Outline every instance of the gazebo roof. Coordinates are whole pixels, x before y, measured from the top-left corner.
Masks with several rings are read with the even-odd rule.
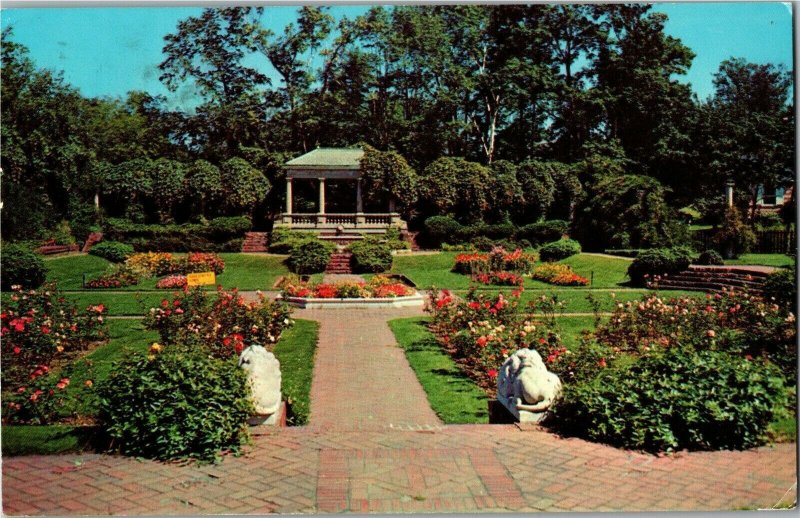
[[[285,168],[291,170],[359,170],[361,166],[360,162],[364,152],[361,148],[317,148],[312,151],[290,161],[285,164]]]

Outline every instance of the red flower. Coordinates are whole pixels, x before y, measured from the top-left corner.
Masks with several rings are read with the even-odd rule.
[[[482,336],[477,339],[477,344],[481,347],[485,347],[488,341],[488,339],[486,336]]]
[[[498,374],[498,371],[495,369],[489,369],[487,373],[488,374],[490,378],[496,378]]]
[[[46,326],[42,326],[41,328],[41,332],[46,335],[49,334],[50,334],[50,328]]]
[[[228,346],[229,346],[231,342],[231,338],[229,337],[225,337],[223,340],[223,345],[227,347]]]
[[[606,368],[607,366],[607,364],[605,358],[601,358],[598,363],[598,365],[602,368]]]
[[[161,306],[165,308],[168,307],[169,303],[167,299],[163,299],[161,302]]]
[[[243,349],[243,345],[241,342],[237,342],[235,346],[234,347],[236,353],[239,354],[241,353]]]
[[[21,349],[18,347],[14,347],[13,351],[15,355],[16,354],[20,354],[21,353]]]
[[[470,302],[468,305],[471,309],[476,310],[480,309],[480,304],[478,303],[473,301],[474,302]]]

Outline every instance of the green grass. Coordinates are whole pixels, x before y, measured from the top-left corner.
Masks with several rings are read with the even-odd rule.
[[[62,294],[69,301],[75,303],[78,308],[82,309],[90,305],[102,304],[106,306],[107,314],[111,316],[127,316],[144,315],[149,308],[158,306],[163,298],[171,298],[173,292],[169,290],[163,290],[157,293],[149,292],[110,293],[99,291],[89,291],[77,293]]]
[[[292,413],[291,425],[304,425],[308,420],[310,408],[310,394],[313,370],[318,337],[319,323],[315,321],[305,320],[295,320],[294,325],[285,331],[273,352],[281,363],[282,391],[285,399],[291,403]]]
[[[419,288],[426,288],[432,286],[457,290],[469,288],[473,284],[469,276],[451,271],[455,261],[455,257],[461,252],[442,252],[437,254],[423,255],[401,255],[394,258],[392,273],[402,273],[416,283]],[[627,280],[626,273],[631,260],[580,254],[560,262],[571,266],[577,274],[593,280],[592,288],[610,288],[623,286]],[[525,278],[525,288],[548,288],[553,286],[543,282]],[[498,288],[490,286],[479,286],[486,289]]]
[[[91,450],[96,440],[96,434],[97,430],[93,427],[78,427],[57,425],[45,426],[10,425],[2,427],[2,453],[3,457],[38,454],[39,455],[55,454]]]
[[[739,258],[731,260],[724,260],[725,264],[730,265],[758,265],[778,267],[792,267],[794,264],[794,258],[784,254],[742,254]]]
[[[433,411],[447,424],[468,423],[488,423],[488,408],[487,398],[483,391],[466,376],[460,370],[450,357],[445,353],[425,326],[429,319],[424,317],[390,320],[389,324],[399,344],[404,350],[409,362],[427,395]]]
[[[219,254],[225,262],[225,271],[217,277],[217,283],[228,289],[236,287],[242,290],[270,290],[279,276],[288,274],[289,271],[285,264],[285,256],[271,255],[257,255],[234,253],[223,253]],[[74,255],[46,260],[48,270],[47,281],[56,281],[60,290],[81,290],[83,274],[88,279],[96,278],[108,269],[112,264],[106,260],[92,255]],[[115,289],[109,291],[129,291],[156,290],[155,285],[158,279],[144,279],[138,285]],[[101,293],[105,290],[90,290],[94,293]],[[212,285],[206,289],[215,289]]]

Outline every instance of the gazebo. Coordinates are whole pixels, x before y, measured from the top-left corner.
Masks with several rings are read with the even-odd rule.
[[[389,198],[387,212],[373,213],[365,213],[362,195],[361,162],[364,152],[359,148],[318,148],[288,162],[284,166],[286,173],[286,210],[276,225],[301,230],[317,230],[321,232],[339,229],[356,230],[360,232],[382,233],[392,226],[405,230],[407,225],[395,211],[394,200]],[[352,184],[356,192],[356,202],[355,213],[327,213],[326,208],[326,181],[344,181]],[[295,213],[293,209],[293,184],[297,181],[310,181],[318,182],[318,201],[315,213]]]

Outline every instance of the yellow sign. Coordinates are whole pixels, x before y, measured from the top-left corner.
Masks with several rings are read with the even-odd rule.
[[[207,272],[191,273],[187,274],[187,286],[211,285],[215,284],[215,274],[212,270],[211,272]]]

